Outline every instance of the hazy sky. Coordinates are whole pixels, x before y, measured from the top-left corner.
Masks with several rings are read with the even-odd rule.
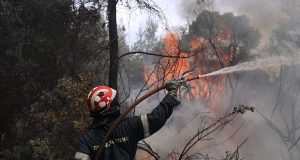
[[[284,15],[281,11],[281,0],[272,0],[272,2],[269,0],[215,0],[215,9],[221,13],[228,12],[232,12],[236,15],[245,15],[250,18],[251,25],[259,29],[263,36],[261,42],[263,44],[267,42],[272,31],[283,18],[284,20]],[[165,33],[165,28],[171,29],[177,26],[181,26],[187,24],[187,18],[192,19],[193,15],[192,10],[197,0],[155,0],[156,4],[161,8],[166,16],[167,20],[167,24],[157,18],[158,23],[160,26],[158,34],[161,35]],[[145,21],[149,15],[145,12],[141,12],[139,9],[133,10],[129,10],[119,5],[118,10],[118,24],[123,25],[126,29],[127,40],[129,44],[132,44],[135,40],[136,35],[140,27],[145,25]]]
[[[135,40],[136,34],[137,34],[140,27],[145,25],[146,20],[149,16],[147,12],[142,12],[138,9],[129,11],[126,7],[119,6],[117,10],[118,11],[117,15],[118,23],[119,25],[123,25],[126,29],[127,40],[129,44],[132,44]],[[167,26],[171,28],[177,26],[186,24],[186,20],[181,16],[180,17],[179,8],[178,10],[181,1],[179,0],[155,0],[156,4],[161,8],[166,16],[167,20]],[[166,23],[163,21],[154,16],[150,17],[153,18],[157,20],[159,24],[161,24],[159,28],[159,34],[161,34],[165,33]]]

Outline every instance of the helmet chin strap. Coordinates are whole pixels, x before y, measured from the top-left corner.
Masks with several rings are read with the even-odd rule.
[[[120,105],[116,97],[118,96],[118,92],[116,95],[116,96],[109,105],[111,106],[109,107],[120,107]]]

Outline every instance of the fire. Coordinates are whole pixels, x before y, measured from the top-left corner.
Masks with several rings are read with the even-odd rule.
[[[165,67],[166,71],[164,75],[162,76],[165,76],[167,80],[169,80],[173,78],[179,78],[183,72],[189,69],[190,68],[189,61],[188,59],[180,58],[166,58],[162,59],[162,61],[163,64],[167,64]],[[186,56],[186,53],[180,51],[179,39],[177,35],[175,34],[169,34],[164,38],[164,42],[165,46],[163,52],[166,55],[182,57]]]
[[[190,69],[190,64],[189,59],[185,58],[163,58],[159,60],[159,64],[158,65],[156,64],[150,67],[146,67],[144,73],[145,80],[147,81],[148,85],[148,86],[152,86],[154,84],[161,85],[164,81],[169,80],[176,78],[180,78],[184,71],[186,71]],[[165,46],[162,52],[165,55],[181,57],[183,57],[187,55],[186,53],[180,51],[179,44],[179,39],[177,35],[175,34],[168,34],[164,39],[164,44]]]
[[[222,23],[220,26],[220,30],[218,35],[212,39],[206,39],[203,37],[194,37],[189,40],[190,47],[189,52],[185,52],[180,49],[180,38],[175,34],[169,34],[164,37],[163,42],[164,46],[160,53],[164,55],[183,57],[189,56],[189,58],[177,58],[163,57],[157,60],[157,63],[150,66],[146,66],[144,70],[144,76],[147,83],[148,87],[157,87],[162,85],[166,81],[174,78],[179,79],[181,75],[187,71],[192,71],[193,75],[203,75],[220,69],[228,66],[233,65],[234,55],[235,55],[234,44],[232,33],[226,23]],[[225,101],[221,99],[224,93],[228,81],[226,76],[215,76],[198,79],[198,80],[188,82],[191,87],[189,94],[182,92],[180,96],[187,99],[191,99],[205,103],[218,117],[225,112],[216,106],[225,105],[220,103]],[[170,157],[167,159],[177,159],[176,155],[174,157]],[[144,154],[145,158],[146,154]]]
[[[201,37],[199,38],[190,38],[190,53],[183,52],[180,48],[180,41],[179,37],[175,34],[169,34],[165,36],[163,40],[164,44],[164,48],[161,51],[163,55],[166,55],[182,57],[190,56],[190,58],[176,58],[164,57],[159,59],[157,63],[151,66],[147,66],[144,71],[144,76],[147,83],[149,87],[159,86],[163,84],[166,80],[170,80],[174,78],[179,79],[184,72],[189,71],[193,71],[193,74],[197,75],[201,75],[212,72],[227,66],[231,65],[234,57],[232,46],[233,41],[232,34],[226,24],[222,23],[220,27],[220,31],[218,36],[213,39],[209,40]],[[222,92],[225,88],[225,84],[226,76],[218,76],[216,77],[201,78],[200,80],[188,82],[191,86],[191,94],[182,94],[182,96],[188,99],[202,100],[212,109],[216,109],[218,98]]]

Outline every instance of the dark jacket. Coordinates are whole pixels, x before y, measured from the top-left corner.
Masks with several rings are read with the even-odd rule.
[[[101,155],[101,160],[134,160],[136,152],[137,146],[137,142],[151,135],[159,130],[164,125],[167,120],[171,115],[173,111],[173,107],[179,105],[180,103],[176,98],[170,95],[166,95],[160,103],[151,113],[144,115],[132,117],[127,118],[123,120],[113,132],[110,138],[106,144],[104,149]],[[117,117],[114,117],[107,121],[110,121],[103,125],[99,125],[99,120],[95,119],[87,131],[81,136],[77,152],[80,152],[89,155],[90,159],[93,160],[96,154],[98,147],[110,126],[111,122]]]

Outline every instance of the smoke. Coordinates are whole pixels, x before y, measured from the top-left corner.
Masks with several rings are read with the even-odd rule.
[[[164,127],[153,135],[146,139],[147,143],[149,143],[154,150],[154,151],[159,153],[159,154],[162,159],[166,159],[168,154],[172,152],[172,149],[176,149],[178,152],[182,150],[184,146],[187,142],[193,135],[197,133],[197,131],[203,129],[204,122],[211,122],[215,116],[213,111],[210,110],[202,104],[198,102],[192,102],[182,101],[182,103],[174,109],[174,111],[172,115],[167,122]],[[156,99],[156,100],[153,99],[141,105],[142,106],[149,106],[140,108],[148,108],[143,111],[150,110],[157,105],[152,104],[158,104],[160,100]],[[163,95],[160,96],[163,97]]]
[[[282,1],[280,0],[271,0],[273,1],[265,0],[248,0],[244,1],[234,0],[221,0],[219,5],[218,3],[218,9],[219,7],[221,11],[222,6],[230,5],[234,12],[241,15],[245,15],[250,18],[251,25],[259,29],[261,33],[263,36],[261,40],[261,44],[265,44],[268,42],[273,30],[273,29],[277,28],[279,23],[286,19],[286,14],[283,12],[282,7]]]
[[[235,75],[237,78],[231,78],[233,84],[237,84],[233,89],[228,87],[223,97],[217,100],[218,107],[214,110],[209,109],[205,104],[200,101],[183,101],[179,106],[175,108],[174,112],[164,127],[153,135],[146,139],[156,153],[157,152],[163,160],[173,151],[180,152],[191,137],[197,133],[197,131],[203,129],[204,122],[212,122],[220,117],[218,111],[222,112],[228,110],[233,110],[228,108],[228,100],[232,98],[232,105],[245,104],[256,108],[254,113],[250,112],[243,115],[238,115],[233,122],[226,126],[223,130],[209,136],[211,140],[199,142],[190,153],[197,152],[208,155],[215,158],[220,159],[224,156],[227,151],[234,151],[239,144],[248,137],[249,139],[240,150],[240,156],[248,160],[290,159],[291,155],[295,159],[299,159],[300,155],[297,149],[288,151],[292,144],[287,141],[285,143],[280,134],[273,128],[278,128],[283,135],[288,137],[288,132],[292,133],[287,127],[285,123],[288,123],[289,128],[292,129],[296,122],[292,122],[293,112],[299,113],[300,109],[299,107],[300,103],[297,99],[296,93],[300,92],[292,89],[292,88],[300,85],[296,85],[300,80],[299,72],[294,72],[299,69],[293,69],[286,72],[278,79],[274,81],[270,81],[268,74],[264,70],[260,69],[259,70],[243,72]],[[141,105],[137,111],[140,113],[149,113],[159,102],[163,97],[163,93],[156,95]],[[267,117],[276,127],[268,125],[263,117],[260,113]],[[278,108],[270,119],[273,110],[277,105]],[[299,132],[294,132],[296,138],[300,136]]]
[[[195,17],[199,11],[199,10],[204,9],[220,11],[222,13],[228,12],[232,12],[237,15],[246,15],[250,20],[250,24],[261,32],[262,36],[260,47],[268,43],[273,30],[278,27],[278,24],[286,19],[287,17],[286,13],[283,10],[284,2],[281,0],[242,0],[244,1],[238,0],[222,0],[214,1],[214,3],[210,2],[211,0],[202,1],[196,0],[188,1],[191,3],[188,3],[184,0],[182,0],[182,7],[181,11],[183,17]],[[205,3],[205,2],[209,3],[203,7],[199,7],[199,3]],[[214,7],[209,6],[214,4]]]

